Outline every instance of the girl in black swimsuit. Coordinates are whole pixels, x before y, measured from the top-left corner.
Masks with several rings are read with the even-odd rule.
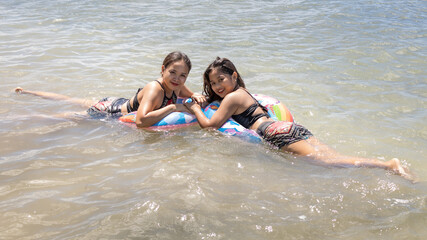
[[[340,166],[374,167],[387,169],[408,178],[411,177],[408,170],[403,167],[398,159],[394,159],[385,162],[375,159],[370,159],[348,156],[344,156],[318,141],[309,130],[302,126],[292,122],[275,121],[268,116],[266,111],[252,96],[245,88],[243,80],[232,62],[225,58],[217,58],[214,62],[209,65],[204,74],[204,92],[207,96],[209,103],[217,100],[222,102],[210,120],[205,116],[199,104],[195,103],[185,103],[191,112],[195,114],[199,123],[202,128],[219,128],[231,117],[245,127],[257,131],[260,136],[268,143],[284,151],[308,158],[315,162],[329,165]]]
[[[160,78],[147,84],[144,88],[140,88],[131,99],[110,97],[104,98],[97,102],[88,101],[88,100],[72,98],[64,95],[54,93],[25,90],[19,87],[14,90],[18,93],[29,94],[55,100],[63,100],[90,108],[86,112],[93,117],[117,117],[130,112],[137,111],[136,120],[137,127],[148,127],[159,121],[171,112],[177,111],[182,112],[188,109],[181,104],[176,104],[177,97],[191,98],[200,103],[204,103],[206,99],[203,95],[194,93],[185,86],[186,80],[191,69],[191,62],[187,55],[181,52],[177,51],[168,54],[164,60],[162,65]]]

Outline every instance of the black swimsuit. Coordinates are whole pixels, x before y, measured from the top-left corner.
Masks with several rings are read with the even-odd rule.
[[[264,116],[269,118],[269,115],[266,113],[268,112],[266,108],[259,103],[247,90],[243,88],[255,101],[255,103],[248,107],[245,111],[241,113],[236,115],[232,115],[232,118],[237,122],[246,128],[250,128],[257,120]],[[256,115],[252,116],[258,107],[261,107],[264,112]]]
[[[88,114],[93,117],[96,118],[114,117],[117,118],[122,116],[121,108],[123,104],[126,104],[127,109],[128,113],[132,112],[137,110],[140,104],[137,98],[138,93],[143,89],[139,88],[134,98],[133,103],[133,108],[130,104],[130,99],[121,98],[109,97],[101,99],[99,102],[90,107],[87,111]],[[166,92],[163,86],[160,82],[156,80],[162,88],[164,92],[164,96],[162,104],[160,107],[161,109],[167,105],[176,103],[177,99],[175,92],[174,91],[171,98],[166,97]]]
[[[121,107],[124,104],[130,100],[124,98],[108,97],[107,97],[102,99],[97,103],[90,107],[87,111],[87,112],[91,117],[96,118],[103,118],[110,117],[117,118],[121,116],[122,116]]]
[[[164,92],[164,96],[161,107],[159,108],[162,108],[170,104],[175,104],[177,100],[177,97],[174,91],[170,99],[166,96],[166,92],[162,84],[157,80],[156,79],[157,84],[158,82],[162,88]],[[138,100],[138,93],[144,88],[139,88],[136,93],[134,97],[132,107],[130,104],[130,100],[128,101],[126,106],[127,108],[127,112],[130,113],[130,112],[137,111],[140,104]]]

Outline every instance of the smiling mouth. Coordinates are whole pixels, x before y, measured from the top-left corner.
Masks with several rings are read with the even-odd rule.
[[[218,96],[219,95],[223,95],[221,94],[225,91],[223,90],[219,90],[221,91],[217,91]]]

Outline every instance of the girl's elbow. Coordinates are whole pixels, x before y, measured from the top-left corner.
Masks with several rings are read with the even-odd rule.
[[[134,122],[136,123],[137,128],[143,128],[148,127],[144,124],[143,123],[143,122],[138,121]]]
[[[204,128],[215,129],[219,129],[220,127],[219,125],[219,127],[212,124],[206,123],[202,124],[198,124],[202,127],[200,128],[206,129]]]
[[[140,128],[144,128],[152,126],[150,125],[152,124],[148,124],[146,120],[145,122],[144,119],[137,118],[135,122],[137,127]]]

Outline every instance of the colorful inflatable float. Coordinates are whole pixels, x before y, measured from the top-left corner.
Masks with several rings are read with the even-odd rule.
[[[153,130],[170,130],[189,126],[197,124],[197,120],[194,115],[184,112],[173,112],[149,128]],[[284,121],[293,122],[293,118],[287,107],[275,98],[266,95],[258,94],[252,94],[261,104],[267,108],[269,116],[276,121]],[[261,137],[254,131],[246,128],[230,118],[222,127],[217,130],[227,135],[238,137],[246,141],[257,143],[261,142]],[[208,105],[204,110],[204,114],[210,119],[219,107],[220,103],[216,101]],[[133,112],[119,118],[119,121],[135,126],[136,112]],[[183,103],[186,99],[178,99],[178,103]]]

